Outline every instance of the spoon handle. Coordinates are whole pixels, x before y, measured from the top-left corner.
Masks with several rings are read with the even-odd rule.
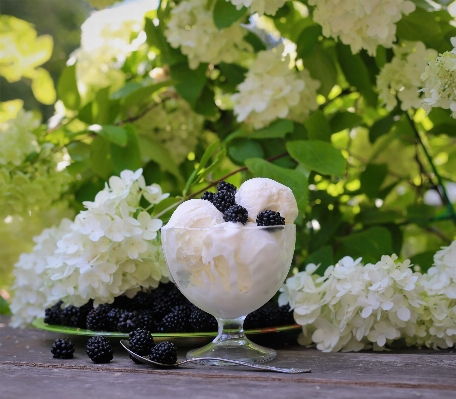
[[[249,363],[237,360],[233,360],[229,359],[219,358],[204,357],[202,358],[196,358],[185,360],[179,363],[179,365],[192,362],[198,363],[202,363],[210,361],[217,361],[226,363],[230,363],[262,370],[293,374],[304,373],[311,373],[311,369],[291,368],[284,368],[267,365],[263,364],[253,363]]]

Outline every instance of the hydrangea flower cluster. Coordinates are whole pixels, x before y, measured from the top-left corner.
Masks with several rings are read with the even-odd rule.
[[[12,287],[14,293],[10,306],[13,316],[11,322],[12,327],[20,327],[31,323],[35,318],[42,317],[43,311],[50,301],[48,299],[51,295],[49,284],[49,276],[46,270],[48,264],[47,261],[49,257],[53,256],[58,241],[66,234],[70,231],[71,220],[64,218],[57,227],[44,229],[41,234],[33,238],[35,245],[32,252],[28,253],[22,253],[13,271],[15,281]]]
[[[238,85],[238,92],[231,96],[234,103],[234,112],[237,116],[237,121],[249,123],[256,129],[263,128],[278,118],[290,117],[298,121],[303,121],[310,111],[318,108],[316,100],[317,95],[316,91],[320,83],[312,79],[306,70],[296,72],[289,69],[290,55],[283,56],[284,46],[281,44],[273,49],[259,52],[256,59],[247,73],[244,81]]]
[[[370,55],[374,55],[378,45],[390,48],[395,40],[396,28],[396,23],[401,20],[403,14],[407,15],[415,10],[415,5],[412,1],[406,0],[308,0],[309,5],[315,6],[313,17],[314,21],[322,26],[324,36],[329,37],[338,38],[345,44],[350,45],[352,52],[357,53],[362,49],[366,49]]]
[[[381,100],[389,111],[393,110],[397,104],[397,97],[401,102],[401,109],[405,111],[411,108],[417,109],[421,107],[421,101],[419,93],[419,89],[421,86],[421,75],[427,65],[427,61],[431,56],[435,57],[438,53],[432,49],[426,49],[425,45],[421,42],[405,42],[401,45],[393,47],[394,55],[392,61],[384,66],[377,77],[377,87],[379,91]]]
[[[137,49],[145,42],[146,36],[143,30],[144,22],[144,16],[146,12],[155,8],[156,4],[147,0],[143,0],[116,5],[98,12],[93,12],[87,20],[81,25],[81,47],[73,52],[72,57],[76,62],[76,72],[79,92],[88,102],[93,89],[111,86],[112,91],[120,88],[124,82],[124,74],[119,70],[128,54]]]
[[[167,149],[172,160],[177,164],[182,163],[186,158],[189,152],[193,151],[203,130],[204,117],[195,113],[187,102],[173,93],[173,96],[165,99],[150,112],[134,123],[139,135],[149,138],[161,144]]]
[[[242,39],[249,32],[238,23],[234,23],[230,27],[219,30],[215,25],[213,20],[212,9],[206,9],[206,0],[188,0],[180,3],[171,12],[171,18],[165,31],[165,35],[168,41],[173,48],[180,48],[183,54],[188,57],[190,68],[196,69],[200,63],[210,63],[217,64],[221,62],[231,63],[237,60],[241,51],[249,51],[252,47]]]
[[[124,294],[132,296],[142,288],[157,287],[160,281],[168,282],[169,274],[157,235],[162,223],[161,219],[153,219],[147,211],[140,206],[142,198],[150,203],[149,208],[168,197],[157,184],[146,186],[141,168],[137,172],[123,171],[119,177],[114,176],[109,179],[109,184],[97,194],[94,201],[84,203],[87,210],[80,212],[73,222],[63,221],[58,228],[45,230],[36,240],[37,245],[32,253],[22,254],[14,272],[16,276],[15,291],[12,302],[12,309],[14,316],[13,325],[22,325],[43,312],[44,308],[62,300],[66,304],[81,306],[90,299],[94,299],[94,306],[103,303],[112,303],[115,297]]]
[[[456,119],[456,36],[450,40],[454,48],[451,52],[446,52],[437,56],[432,58],[428,63],[421,78],[424,82],[423,90],[425,97],[422,102],[422,106],[428,113],[434,107],[439,107],[452,110],[452,117]]]
[[[52,152],[50,147],[40,146],[37,141],[37,137],[33,132],[40,124],[40,120],[30,112],[20,110],[15,118],[11,119],[0,125],[0,218],[17,215],[24,215],[32,211],[39,211],[47,208],[53,203],[61,198],[62,193],[66,191],[72,179],[65,170],[58,171],[58,163],[62,161],[62,154]]]
[[[356,260],[346,257],[327,269],[322,277],[314,274],[318,266],[312,264],[308,265],[305,271],[297,274],[286,281],[279,299],[279,304],[290,303],[296,322],[303,325],[303,332],[299,342],[305,344],[316,343],[318,349],[326,352],[335,351],[357,351],[373,347],[376,350],[380,350],[388,343],[403,336],[415,334],[415,326],[424,302],[421,296],[423,288],[419,283],[421,274],[410,270],[410,261],[398,262],[397,257],[393,256],[383,256],[379,262],[363,266],[360,258]]]
[[[285,4],[286,0],[229,0],[239,11],[243,7],[247,7],[252,14],[256,13],[260,16],[266,14],[271,15],[275,15],[278,9],[282,7]]]

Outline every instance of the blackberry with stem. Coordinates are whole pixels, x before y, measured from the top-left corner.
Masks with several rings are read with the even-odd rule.
[[[92,336],[88,341],[86,347],[86,352],[90,359],[95,363],[106,363],[110,362],[113,358],[113,353],[112,346],[106,338],[102,336]]]
[[[233,205],[224,213],[223,218],[225,222],[239,222],[243,224],[244,226],[247,222],[248,218],[248,211],[243,207],[239,205],[235,204],[236,205]]]
[[[140,326],[140,321],[138,317],[138,312],[134,311],[133,312],[127,311],[123,311],[125,312],[122,312],[119,318],[117,326],[118,331],[126,333],[128,333],[134,330]]]

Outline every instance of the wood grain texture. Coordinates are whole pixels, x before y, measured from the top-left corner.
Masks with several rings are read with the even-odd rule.
[[[0,399],[27,398],[40,399],[56,397],[64,385],[66,399],[86,397],[104,397],[107,391],[112,398],[129,398],[144,397],[144,388],[156,397],[169,397],[208,398],[216,395],[222,397],[264,398],[267,393],[273,391],[275,396],[300,397],[309,394],[314,398],[449,398],[456,397],[456,358],[452,351],[440,351],[412,349],[400,351],[377,353],[370,352],[356,353],[323,353],[313,349],[291,346],[278,349],[278,356],[271,364],[281,367],[311,367],[313,374],[287,375],[236,367],[206,367],[194,365],[179,369],[153,369],[148,366],[134,364],[114,339],[114,359],[110,364],[96,365],[85,354],[86,337],[71,337],[76,347],[75,358],[67,360],[53,358],[50,349],[55,338],[65,338],[57,334],[28,329],[22,330],[8,328],[8,318],[0,316]],[[178,354],[184,357],[186,349]]]

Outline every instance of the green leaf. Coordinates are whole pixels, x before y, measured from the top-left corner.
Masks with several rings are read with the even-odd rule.
[[[320,82],[321,86],[318,90],[319,93],[326,97],[337,82],[337,71],[335,63],[330,53],[320,45],[316,45],[311,53],[307,56],[303,58],[304,67],[307,69],[312,77]]]
[[[264,158],[264,152],[261,145],[256,141],[248,139],[236,139],[231,141],[228,147],[228,154],[231,159],[234,162],[239,165],[243,165],[247,159],[254,157],[260,158]]]
[[[129,107],[137,104],[150,98],[152,94],[162,89],[172,86],[175,82],[172,80],[168,80],[163,82],[162,82],[148,86],[142,86],[134,90],[127,94],[124,99],[124,103],[125,107]]]
[[[324,245],[314,252],[309,255],[305,261],[305,265],[312,263],[316,265],[320,265],[315,273],[322,276],[327,268],[332,265],[334,265],[333,251],[332,247],[328,245]]]
[[[256,139],[281,138],[285,138],[286,134],[292,132],[294,128],[293,122],[289,120],[285,119],[275,121],[268,126],[262,129],[254,131],[253,133],[249,134],[249,138]]]
[[[142,83],[136,82],[128,82],[123,86],[112,94],[110,98],[113,99],[117,100],[121,100],[128,96],[130,94],[141,88],[145,87]]]
[[[167,41],[163,33],[162,26],[162,22],[159,26],[155,26],[153,22],[150,18],[145,18],[145,25],[144,29],[146,33],[147,37],[147,42],[149,46],[157,48],[160,52],[160,56],[162,64],[173,65],[184,62],[188,59],[177,49],[172,48]]]
[[[238,10],[232,2],[224,0],[216,0],[216,2],[213,11],[213,19],[216,26],[219,30],[226,28],[230,26],[237,21],[246,13],[247,9],[244,7]]]
[[[1,296],[0,297],[0,315],[7,315],[11,314],[7,301]]]
[[[72,160],[77,161],[83,162],[84,161],[88,161],[90,157],[90,150],[91,146],[85,143],[78,141],[79,142],[74,142],[67,145],[66,147],[69,154]]]
[[[304,125],[307,131],[308,139],[315,140],[320,140],[330,142],[331,138],[332,131],[329,123],[326,117],[322,111],[319,110],[314,112],[304,121]]]
[[[366,168],[360,175],[361,191],[363,192],[371,199],[377,198],[380,188],[384,181],[388,173],[388,164],[368,164]]]
[[[65,68],[62,72],[58,81],[57,90],[58,96],[62,101],[66,108],[72,110],[76,110],[80,107],[81,100],[77,85],[76,76],[76,64],[74,64]]]
[[[383,211],[379,209],[364,209],[356,216],[356,221],[362,223],[366,225],[381,224],[397,222],[399,220],[403,219],[403,217],[400,213],[393,211]]]
[[[196,102],[193,107],[196,112],[207,117],[214,117],[218,115],[219,110],[215,103],[214,96],[215,98],[214,91],[207,85],[205,85],[201,94]]]
[[[341,238],[340,240],[349,255],[355,257],[362,256],[364,263],[375,263],[379,261],[383,255],[392,255],[392,238],[390,233],[387,228],[379,226],[375,226],[358,233],[354,233],[349,236]]]
[[[117,145],[113,143],[110,144],[110,150],[112,162],[115,173],[119,173],[124,170],[128,170],[135,171],[141,167],[141,156],[139,142],[138,137],[136,131],[133,126],[129,125],[125,125],[125,130],[127,134],[127,142],[126,146],[122,147]]]
[[[317,140],[309,140],[307,141],[289,141],[286,145],[287,150],[292,158],[309,169],[323,175],[332,175],[341,177],[344,175],[347,162],[338,149],[334,148],[331,144]]]
[[[250,31],[249,30],[247,34],[244,38],[244,40],[252,46],[255,52],[266,50],[266,46],[264,42],[254,33]]]
[[[435,13],[429,12],[421,8],[417,7],[415,11],[408,15],[404,15],[396,25],[396,35],[403,40],[418,41],[424,42],[427,46],[434,40],[442,36],[442,31],[435,17]]]
[[[372,107],[376,107],[377,103],[377,96],[372,87],[372,82],[370,81],[368,68],[363,61],[360,55],[356,54],[352,54],[350,47],[339,41],[336,46],[337,53],[340,66],[349,84],[357,88],[366,101],[367,104]]]
[[[143,156],[152,160],[160,166],[162,170],[166,171],[174,175],[178,180],[183,181],[182,177],[177,165],[173,161],[169,152],[167,148],[160,143],[152,140],[148,137],[143,136],[139,136],[139,138],[141,153]]]
[[[245,163],[249,170],[257,177],[264,177],[269,178],[287,186],[292,190],[297,202],[298,209],[304,216],[308,202],[308,184],[306,176],[297,170],[287,169],[280,167],[259,158],[250,158]]]
[[[96,175],[106,180],[111,176],[113,169],[110,150],[110,143],[102,137],[96,137],[92,142],[90,146],[90,154],[89,163],[92,170]]]
[[[221,74],[226,79],[226,83],[231,87],[234,92],[236,87],[236,86],[243,82],[245,78],[245,76],[247,69],[235,64],[221,63],[218,66],[220,70]]]
[[[110,116],[109,87],[101,89],[97,92],[93,101],[85,105],[79,112],[78,116],[80,120],[88,124],[97,124],[101,125],[109,123]]]
[[[172,79],[176,82],[175,87],[176,91],[192,105],[193,105],[200,96],[207,81],[206,73],[207,69],[207,64],[201,64],[194,70],[190,69],[187,63],[179,63],[181,64],[174,65],[170,67],[170,72]]]
[[[56,99],[56,92],[54,87],[54,83],[51,76],[49,72],[43,68],[37,68],[34,74],[31,85],[32,91],[36,99],[43,104],[50,105],[55,103]]]
[[[422,273],[426,273],[431,266],[432,268],[434,261],[434,256],[436,251],[432,251],[428,251],[417,254],[411,257],[410,260],[413,265],[418,265],[420,268],[420,272]]]
[[[429,134],[436,135],[445,134],[449,136],[455,137],[456,135],[456,126],[455,124],[451,124],[443,123],[444,124],[435,125],[429,132]]]
[[[127,145],[128,137],[126,129],[122,127],[110,125],[103,125],[100,129],[96,129],[92,128],[93,129],[89,130],[94,132],[98,135],[103,137],[110,142],[122,147],[124,147]]]
[[[380,137],[386,134],[390,131],[394,124],[394,115],[390,114],[378,120],[374,123],[370,129],[369,134],[369,140],[372,144],[373,143]]]
[[[194,183],[195,184],[199,179],[198,174],[203,170],[213,154],[218,149],[220,145],[220,141],[218,140],[213,143],[207,147],[198,166],[192,173],[188,179],[184,188],[183,192],[183,196],[186,197],[188,191]]]
[[[330,212],[326,207],[323,211],[320,207],[319,211],[321,211],[320,215],[317,219],[320,225],[320,230],[313,233],[309,247],[310,251],[315,251],[330,240],[339,227],[343,219],[343,216],[340,211],[338,207],[334,207]],[[313,208],[311,212],[316,212]]]
[[[298,38],[296,43],[297,47],[297,58],[304,58],[310,55],[315,47],[319,41],[319,37],[322,36],[322,29],[320,25],[314,25],[309,26],[303,29]]]
[[[336,133],[346,129],[351,129],[358,126],[362,123],[362,118],[358,115],[354,113],[346,111],[339,111],[334,114],[331,118],[329,122],[332,133]]]

